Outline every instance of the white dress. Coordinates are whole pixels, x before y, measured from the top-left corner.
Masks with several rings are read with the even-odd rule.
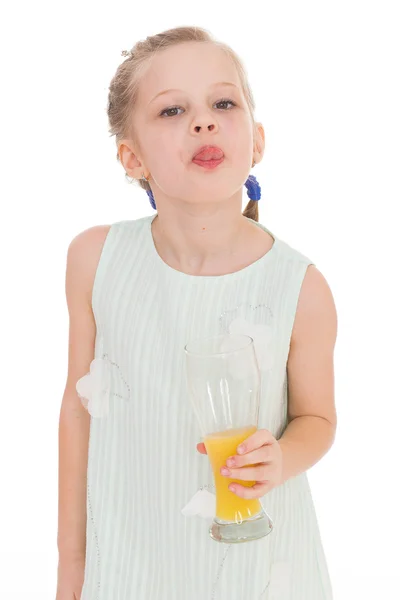
[[[275,526],[269,535],[257,541],[231,545],[215,542],[209,535],[210,513],[193,505],[193,498],[201,488],[213,493],[213,476],[208,457],[199,453],[195,447],[202,437],[186,391],[184,346],[190,340],[226,332],[257,333],[257,350],[261,372],[260,410],[258,427],[268,429],[279,440],[287,424],[287,362],[291,335],[299,294],[307,268],[313,262],[273,234],[261,223],[256,224],[273,236],[275,244],[263,257],[239,271],[219,276],[193,276],[175,270],[163,261],[156,250],[151,231],[151,223],[156,214],[139,219],[113,223],[106,238],[95,277],[92,300],[97,329],[95,359],[90,376],[80,381],[91,416],[88,464],[86,566],[81,600],[332,600],[331,584],[307,475],[303,473],[269,492],[260,500]]]

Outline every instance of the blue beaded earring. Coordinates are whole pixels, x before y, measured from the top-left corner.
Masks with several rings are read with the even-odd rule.
[[[249,175],[248,179],[246,180],[245,185],[247,189],[247,194],[250,199],[254,201],[259,201],[261,197],[261,188],[254,175]],[[153,194],[151,190],[145,190],[149,198],[151,206],[156,210],[156,205],[155,200]],[[142,180],[149,181],[142,173]],[[254,167],[255,163],[254,161],[252,167]]]

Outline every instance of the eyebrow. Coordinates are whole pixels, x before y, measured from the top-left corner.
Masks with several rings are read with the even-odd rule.
[[[177,92],[185,91],[175,88],[170,89],[164,90],[160,92],[155,96],[153,98],[148,104],[152,103],[156,98],[165,93],[173,91],[179,91]],[[215,87],[219,85],[224,85],[228,86],[239,87],[235,84],[230,82],[226,82],[222,81],[223,82],[217,82],[213,84],[210,85],[210,87]]]

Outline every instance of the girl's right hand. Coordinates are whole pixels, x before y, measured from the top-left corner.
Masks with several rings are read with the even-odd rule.
[[[84,581],[85,563],[85,558],[73,559],[59,558],[57,577],[57,585],[56,600],[80,600]]]

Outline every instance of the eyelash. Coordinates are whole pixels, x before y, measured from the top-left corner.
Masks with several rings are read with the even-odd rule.
[[[234,106],[237,106],[235,102],[227,98],[225,100],[225,98],[216,102],[216,104],[225,103],[230,103]],[[163,116],[164,114],[165,113],[171,110],[177,109],[182,107],[177,106],[173,106],[163,110],[159,115],[159,116]],[[176,115],[165,115],[167,116],[163,118],[169,118],[172,116],[178,116]],[[233,110],[231,109],[225,109],[226,110]],[[224,110],[224,109],[220,109],[220,110]]]

